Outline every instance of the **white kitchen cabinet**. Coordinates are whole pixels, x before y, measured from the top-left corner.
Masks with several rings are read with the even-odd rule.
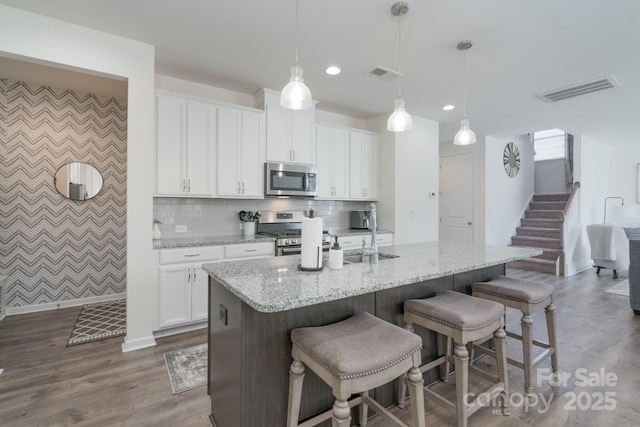
[[[355,200],[377,200],[378,194],[378,143],[377,136],[368,132],[350,131],[350,199]]]
[[[313,109],[303,110],[290,110],[274,105],[266,105],[266,161],[273,162],[316,164],[316,143],[314,131],[315,113]]]
[[[264,193],[264,140],[264,113],[248,111],[224,107],[217,107],[217,195],[222,197],[241,198],[264,198]]]
[[[318,193],[317,198],[322,199],[333,199],[344,200],[349,198],[349,131],[339,128],[322,125],[317,125],[317,189]]]
[[[304,110],[289,110],[280,106],[280,92],[269,89],[263,88],[254,95],[257,107],[266,109],[266,161],[273,162],[311,164],[316,165],[315,106]]]
[[[157,282],[156,291],[157,304],[156,315],[156,329],[168,328],[206,320],[208,315],[208,274],[201,268],[202,264],[208,262],[221,261],[225,255],[223,246],[174,249],[160,250],[158,254]]]
[[[157,183],[156,194],[166,196],[213,196],[215,188],[214,175],[211,166],[215,163],[216,105],[193,101],[173,96],[158,94],[156,98],[156,137],[157,161],[156,165],[157,175]]]
[[[365,241],[365,245],[369,246],[371,242],[371,233],[366,234],[356,234],[339,236],[338,241],[343,250],[348,250],[361,249],[363,240]],[[376,240],[378,248],[393,245],[393,233],[385,232],[377,233]]]

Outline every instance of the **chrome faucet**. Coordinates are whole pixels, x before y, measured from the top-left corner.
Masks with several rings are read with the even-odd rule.
[[[369,256],[369,264],[378,264],[378,243],[376,237],[376,230],[378,227],[378,218],[376,214],[376,204],[371,202],[371,211],[369,215],[369,227],[371,230],[371,246],[365,246],[364,237],[362,240],[362,258]]]

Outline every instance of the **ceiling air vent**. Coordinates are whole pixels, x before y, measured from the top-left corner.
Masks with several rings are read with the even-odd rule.
[[[368,72],[371,76],[379,78],[386,81],[391,81],[402,75],[396,71],[387,68],[382,66],[378,66],[375,68]]]
[[[598,91],[621,86],[613,76],[605,77],[555,90],[537,95],[537,97],[546,102],[550,103]]]

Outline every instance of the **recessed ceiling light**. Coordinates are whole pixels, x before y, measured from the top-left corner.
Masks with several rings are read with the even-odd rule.
[[[450,105],[445,105],[442,109],[445,111],[449,111],[455,109],[455,107],[456,106],[448,104]]]
[[[336,75],[340,73],[341,71],[339,67],[335,66],[331,66],[326,69],[326,73],[330,75]]]

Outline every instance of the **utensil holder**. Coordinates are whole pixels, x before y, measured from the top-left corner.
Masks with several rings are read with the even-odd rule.
[[[247,237],[252,237],[255,235],[256,227],[256,223],[254,222],[244,222],[243,224],[244,236]]]

